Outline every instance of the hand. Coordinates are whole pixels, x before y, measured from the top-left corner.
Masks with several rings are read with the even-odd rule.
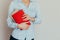
[[[18,24],[18,28],[23,30],[27,30],[28,29],[30,25],[26,24],[28,22],[24,22],[20,24]]]
[[[25,20],[29,20],[33,22],[35,21],[35,18],[34,17],[30,17],[28,14],[24,14],[22,18]]]
[[[30,20],[31,18],[28,14],[24,14],[22,18],[25,20]]]

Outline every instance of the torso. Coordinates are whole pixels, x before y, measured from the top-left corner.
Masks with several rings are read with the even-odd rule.
[[[24,30],[22,31],[20,29],[16,29],[12,32],[13,37],[20,39],[21,38],[21,39],[24,39],[26,37],[29,40],[34,37],[34,25],[33,25],[33,22],[32,24],[28,30]],[[30,15],[31,17],[35,17],[36,14],[35,14],[36,11],[35,11],[35,6],[33,6],[34,4],[33,3],[27,4],[27,6],[25,6],[23,3],[18,3],[18,5],[14,7],[18,9],[24,9],[25,12]],[[28,6],[28,7],[27,6]]]

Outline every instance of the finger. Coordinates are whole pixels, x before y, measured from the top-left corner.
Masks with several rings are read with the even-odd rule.
[[[30,19],[26,18],[22,20],[24,20],[25,21]]]
[[[21,17],[24,18],[26,18],[26,16]]]
[[[24,16],[28,15],[26,14],[22,15]]]
[[[24,19],[25,22],[27,19]]]
[[[29,22],[24,22],[27,23]]]

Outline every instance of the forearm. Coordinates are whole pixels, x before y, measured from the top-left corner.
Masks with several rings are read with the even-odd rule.
[[[17,24],[13,22],[11,18],[9,17],[8,16],[7,21],[8,27],[15,28],[16,28]]]
[[[40,24],[41,22],[40,17],[36,17],[35,19],[35,17],[31,17],[30,20],[31,21],[36,24]]]

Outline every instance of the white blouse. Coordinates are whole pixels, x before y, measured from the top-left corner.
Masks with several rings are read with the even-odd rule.
[[[40,9],[39,5],[35,2],[32,2],[31,0],[29,7],[27,7],[22,3],[24,2],[19,1],[19,4],[16,0],[15,2],[12,1],[9,7],[8,15],[7,21],[8,27],[13,28],[14,28],[14,29],[11,35],[15,38],[19,40],[24,40],[26,37],[26,40],[32,40],[30,39],[35,38],[34,28],[34,24],[40,24],[41,23],[40,16]],[[21,30],[17,28],[17,24],[13,22],[11,18],[9,16],[10,16],[14,9],[19,9],[17,10],[23,9],[25,13],[26,13],[32,17],[35,17],[35,22],[31,22],[30,20],[31,24],[28,30]]]

